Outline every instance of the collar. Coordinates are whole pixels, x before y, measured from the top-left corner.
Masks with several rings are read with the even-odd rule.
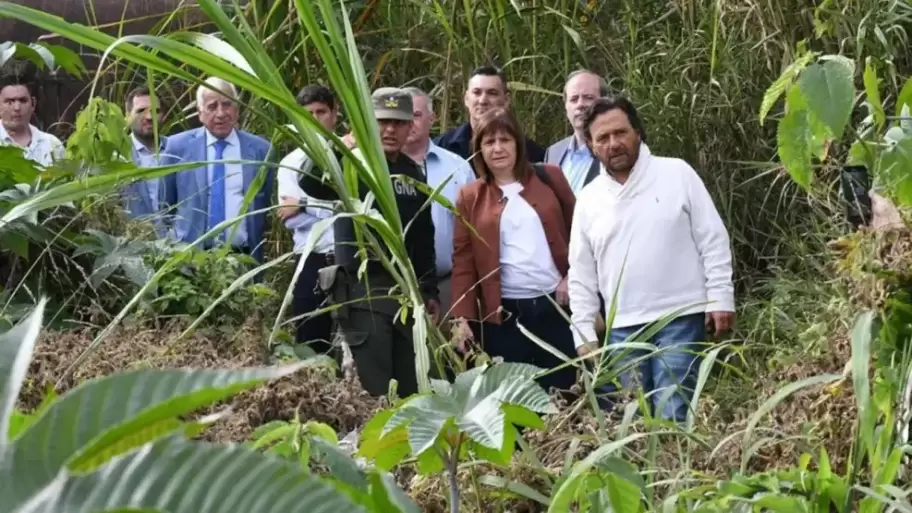
[[[570,136],[570,142],[568,146],[568,152],[573,153],[584,148],[588,150],[586,146],[580,147],[578,143],[578,140],[575,133]]]
[[[16,144],[9,135],[5,127],[1,121],[0,123],[0,141],[11,144]],[[29,123],[30,136],[30,145],[28,146],[33,146],[37,141],[39,133],[39,130],[35,127]]]
[[[641,142],[639,149],[639,154],[636,162],[631,170],[627,181],[624,185],[625,187],[638,180],[644,175],[649,167],[651,159],[651,152],[649,148],[646,144]],[[613,181],[617,183],[613,173],[612,174],[602,162],[601,167],[602,172]]]
[[[142,151],[153,152],[131,132],[130,136],[132,141],[134,150],[138,152],[144,152]],[[161,151],[165,148],[166,136],[159,134],[159,151]]]
[[[434,143],[433,141],[429,139],[428,144],[425,160],[427,160],[433,156],[436,160],[441,160],[442,156],[442,148]]]
[[[226,138],[225,136],[225,141],[231,146],[239,147],[239,140],[238,133],[236,129],[232,129],[232,130]],[[206,147],[211,146],[217,141],[217,137],[212,134],[208,129],[204,128],[204,131],[206,135]]]

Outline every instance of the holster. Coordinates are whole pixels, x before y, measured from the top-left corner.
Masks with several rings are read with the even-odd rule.
[[[330,313],[334,321],[338,323],[344,322],[349,318],[351,309],[352,293],[353,290],[351,276],[344,266],[336,264],[322,268],[318,272],[318,286],[325,295],[329,304],[334,306]]]
[[[343,356],[343,364],[353,358],[348,347],[362,344],[366,339],[368,334],[357,329],[352,318],[352,307],[355,301],[361,298],[357,291],[356,274],[358,270],[352,270],[342,265],[337,264],[320,269],[318,273],[318,285],[325,295],[328,303],[334,307],[329,313],[334,321],[333,336],[333,345],[342,348]]]

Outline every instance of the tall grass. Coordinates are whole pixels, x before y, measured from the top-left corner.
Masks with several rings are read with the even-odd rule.
[[[650,499],[675,498],[692,508],[703,500],[685,495],[726,476],[710,475],[706,462],[736,455],[727,463],[749,472],[761,452],[784,442],[814,448],[817,434],[788,432],[762,424],[791,394],[824,384],[853,382],[860,410],[870,411],[870,398],[864,396],[871,341],[863,318],[855,337],[850,373],[802,376],[764,396],[768,368],[798,355],[827,352],[835,330],[847,331],[854,318],[827,264],[826,242],[844,230],[839,205],[832,201],[833,169],[821,169],[822,183],[813,197],[800,192],[775,161],[775,128],[758,124],[757,114],[763,93],[802,46],[845,54],[861,62],[868,55],[890,63],[886,95],[896,94],[897,78],[912,72],[907,33],[912,17],[908,2],[893,0],[834,0],[819,4],[805,0],[774,2],[695,0],[598,2],[593,13],[574,0],[408,0],[370,1],[353,10],[353,25],[333,24],[333,1],[274,3],[249,1],[241,17],[230,20],[210,1],[201,2],[218,21],[222,34],[255,70],[257,81],[232,66],[227,54],[211,55],[169,38],[124,39],[111,52],[115,70],[154,69],[158,75],[197,84],[199,72],[221,75],[246,89],[250,130],[269,135],[288,117],[302,133],[317,126],[292,100],[293,89],[311,80],[328,81],[342,97],[348,126],[379,156],[375,130],[370,122],[367,89],[382,85],[417,85],[435,95],[440,131],[463,121],[462,94],[470,69],[490,61],[506,69],[515,106],[530,135],[546,145],[570,133],[562,109],[561,90],[565,74],[582,65],[603,74],[614,89],[631,96],[644,116],[653,152],[686,159],[700,172],[727,224],[735,246],[741,322],[737,340],[747,339],[749,346],[718,348],[700,370],[701,395],[694,401],[695,411],[711,386],[721,416],[735,432],[701,433],[695,420],[677,430],[648,417],[635,422],[634,414],[645,398],[638,396],[625,406],[620,422],[609,425],[601,415],[595,429],[578,438],[568,435],[562,476],[556,477],[535,465],[559,489],[567,474],[589,472],[589,466],[572,464],[581,440],[603,444],[599,456],[622,456],[644,468],[644,494]],[[389,203],[382,158],[351,171],[332,167],[337,185],[344,190],[353,172],[370,183],[382,199],[377,208],[390,218],[387,235],[396,240],[402,227]],[[400,262],[390,265],[410,294],[415,290],[414,275]],[[861,441],[854,452],[871,450],[870,419],[856,429]],[[45,28],[77,35],[75,29],[28,14]],[[288,239],[271,245],[273,262],[288,257]],[[83,37],[87,44],[104,53],[115,40]],[[347,199],[343,215],[358,215],[361,205]],[[861,472],[860,460],[843,467],[850,476]],[[711,383],[714,364],[722,368],[723,377]],[[270,238],[288,237],[278,223]],[[572,420],[570,415],[558,421],[561,429]],[[872,458],[877,466],[885,446]],[[426,376],[429,361],[418,364]],[[742,357],[730,367],[728,356]],[[743,405],[756,408],[745,416]],[[117,93],[111,87],[97,93]]]
[[[417,85],[434,94],[440,132],[465,120],[462,94],[469,70],[488,61],[504,67],[512,86],[513,102],[532,137],[547,145],[570,133],[562,108],[561,90],[566,73],[585,65],[606,77],[612,88],[630,96],[641,109],[654,151],[688,160],[702,174],[731,231],[736,250],[736,275],[742,292],[751,292],[758,282],[800,252],[792,244],[807,244],[806,233],[819,229],[820,220],[836,215],[823,205],[810,205],[774,162],[774,128],[756,123],[759,103],[766,88],[792,59],[800,43],[824,51],[841,51],[860,60],[869,55],[891,63],[894,78],[912,70],[912,62],[904,49],[912,16],[908,3],[901,0],[832,1],[821,4],[804,0],[780,2],[647,0],[588,4],[573,0],[487,0],[479,2],[427,0],[348,2],[345,7],[354,21],[353,32],[370,88],[382,85]],[[307,83],[328,78],[312,37],[299,29],[291,3],[254,0],[241,9],[227,2],[226,10],[242,16],[261,42],[262,51],[282,70],[281,81],[292,91]],[[270,121],[280,114],[268,101],[249,98],[258,111],[247,118],[251,130],[270,134]],[[123,84],[138,68],[120,60],[110,62],[120,78],[96,93],[118,99],[126,92]],[[181,83],[171,83],[182,106],[192,103]],[[283,226],[275,222],[271,239],[289,243]],[[157,33],[180,20],[175,16],[158,24]],[[354,113],[344,113],[347,128]],[[283,249],[273,244],[275,255]]]

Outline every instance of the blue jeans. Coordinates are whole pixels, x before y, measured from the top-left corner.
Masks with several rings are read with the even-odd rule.
[[[697,313],[676,318],[654,334],[651,340],[644,340],[639,336],[626,340],[648,325],[638,325],[612,329],[609,335],[609,346],[625,342],[653,342],[658,352],[647,358],[649,351],[638,349],[619,349],[624,355],[615,363],[625,369],[619,376],[621,386],[628,390],[640,384],[648,398],[653,414],[663,419],[683,422],[686,418],[692,397],[700,362],[700,353],[703,349],[706,336],[704,313]],[[617,388],[610,384],[600,390],[612,392]],[[633,360],[640,362],[630,369]],[[613,354],[609,351],[608,358]]]

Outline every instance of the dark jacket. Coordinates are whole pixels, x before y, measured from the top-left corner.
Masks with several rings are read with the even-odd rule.
[[[443,148],[457,154],[464,159],[468,160],[472,154],[471,148],[472,128],[469,123],[465,123],[454,128],[434,138],[434,143]],[[545,158],[545,149],[526,136],[526,156],[531,163],[537,163],[544,162]]]
[[[309,197],[320,200],[331,201],[338,199],[338,193],[331,184],[331,180],[323,175],[327,172],[320,168],[315,163],[310,173],[300,173],[298,181],[301,188]],[[343,155],[337,150],[333,149],[332,153],[341,168]]]
[[[407,254],[413,266],[425,300],[437,298],[438,294],[436,270],[436,255],[433,241],[435,235],[430,206],[422,208],[429,197],[412,184],[394,175],[404,175],[421,182],[426,182],[422,168],[405,154],[400,154],[395,161],[387,160],[400,217],[403,227],[407,229],[405,236],[405,243]],[[360,264],[353,220],[349,217],[342,217],[333,222],[335,241],[335,261],[351,270],[356,270]],[[379,260],[372,256],[367,265],[367,273],[382,273],[386,272]],[[359,182],[359,197],[365,199],[369,189],[363,182]],[[383,247],[386,257],[391,258],[388,248]],[[376,237],[383,245],[383,239],[374,231]]]

